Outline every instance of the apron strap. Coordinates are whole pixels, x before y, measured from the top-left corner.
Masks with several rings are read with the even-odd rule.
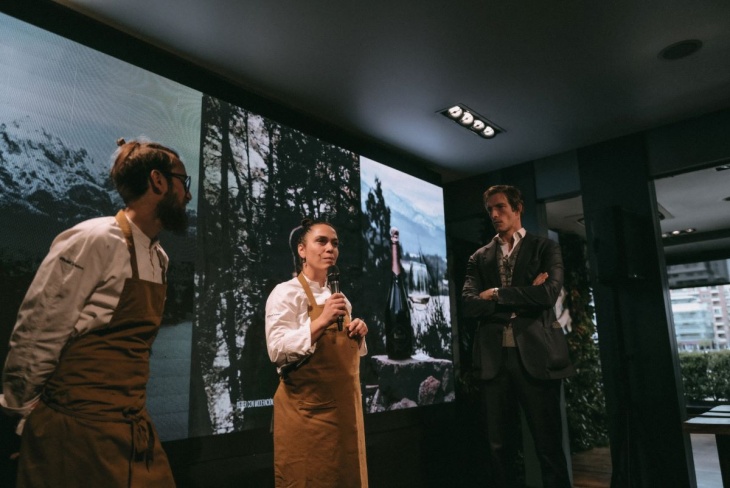
[[[308,315],[312,318],[312,312],[318,307],[324,307],[318,305],[314,297],[310,287],[304,276],[301,272],[297,277],[303,288],[307,296],[309,304]],[[350,317],[349,312],[345,316],[346,318],[349,323]]]
[[[120,210],[116,215],[116,220],[122,231],[126,241],[128,250],[130,254],[132,271],[132,276],[134,279],[138,279],[138,271],[136,254],[131,227],[123,210]]]
[[[136,249],[134,245],[132,230],[128,220],[123,210],[120,210],[115,217],[124,235],[130,255],[133,275],[134,280],[138,278],[138,266],[136,256]],[[164,261],[162,253],[158,247],[156,251],[161,270],[162,284],[166,284],[166,266],[164,265]]]
[[[295,362],[288,363],[278,369],[280,377],[284,382],[288,382],[288,375],[293,371],[298,369],[309,361],[312,355],[308,355]],[[302,273],[299,273],[298,278],[307,296],[309,302],[308,309],[308,314],[311,318],[312,311],[317,307],[316,299],[315,301],[312,291]],[[273,424],[273,418],[272,420],[272,426]]]
[[[300,273],[297,278],[302,285],[305,292],[307,296],[309,303],[309,308],[311,312],[317,304],[310,287],[304,277],[303,273]]]

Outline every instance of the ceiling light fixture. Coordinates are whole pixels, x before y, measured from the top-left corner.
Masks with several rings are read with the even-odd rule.
[[[438,112],[451,120],[468,129],[485,139],[490,139],[494,137],[499,133],[505,131],[471,109],[462,104],[458,104]]]
[[[479,132],[479,136],[480,135],[485,138],[493,138],[496,134],[496,133],[495,129],[491,126],[486,126],[483,131]]]
[[[665,238],[670,238],[682,235],[690,234],[696,232],[696,228],[686,228],[688,229],[675,230],[668,232],[662,233],[661,237],[667,239]]]
[[[464,111],[462,108],[457,105],[452,107],[448,109],[448,116],[453,119],[455,119],[455,120],[460,118]]]
[[[474,117],[469,111],[465,111],[459,120],[460,125],[469,126],[474,122]]]

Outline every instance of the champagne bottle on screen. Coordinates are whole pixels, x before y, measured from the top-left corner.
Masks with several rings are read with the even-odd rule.
[[[388,296],[385,314],[386,352],[389,359],[409,359],[413,351],[414,336],[405,283],[405,274],[400,263],[399,232],[397,228],[392,228],[390,232],[391,238],[391,258],[392,280]]]

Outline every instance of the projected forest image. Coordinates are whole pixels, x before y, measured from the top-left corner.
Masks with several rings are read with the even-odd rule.
[[[439,187],[196,90],[9,17],[0,14],[0,167],[0,320],[0,363],[4,361],[18,308],[40,263],[56,234],[86,219],[114,214],[124,205],[107,177],[116,139],[144,136],[177,149],[193,182],[188,213],[191,225],[184,237],[164,232],[159,239],[170,258],[165,316],[152,350],[146,405],[163,441],[269,427],[278,377],[266,351],[264,313],[266,299],[275,285],[292,278],[295,264],[288,238],[304,217],[327,220],[336,227],[340,243],[340,286],[353,305],[353,315],[368,323],[368,354],[361,359],[361,381],[366,414],[452,401],[453,393],[451,330],[442,194]],[[412,357],[397,363],[387,359],[384,315],[392,280],[391,227],[398,227],[402,236],[401,257],[414,336]]]
[[[193,335],[193,355],[191,379],[190,435],[197,436],[270,426],[272,399],[279,380],[266,352],[264,306],[272,287],[295,276],[295,263],[288,236],[304,217],[327,220],[336,226],[341,243],[338,263],[343,291],[353,304],[353,315],[369,323],[368,356],[362,357],[360,373],[367,413],[453,400],[453,376],[444,229],[440,188],[434,186],[220,100],[203,95],[202,132],[201,191],[199,205],[196,320]],[[409,288],[414,299],[411,305],[415,333],[414,368],[434,374],[420,379],[413,377],[389,396],[382,391],[383,368],[377,358],[386,351],[383,318],[391,276],[389,230],[396,222],[411,240],[404,259],[409,275]],[[361,183],[361,160],[369,169],[377,166],[387,182]],[[392,190],[400,186],[424,195],[396,199]],[[427,378],[433,395],[419,401],[419,389]]]
[[[200,435],[269,425],[271,412],[269,406],[279,380],[266,352],[264,332],[264,305],[269,292],[277,283],[291,279],[294,271],[292,252],[289,246],[289,234],[305,216],[330,221],[336,226],[342,244],[339,265],[342,273],[343,289],[350,296],[361,258],[359,230],[359,178],[358,157],[353,153],[318,140],[212,97],[203,96],[201,178],[203,182],[199,208],[201,224],[198,229],[198,250],[205,258],[198,269],[198,317],[193,335],[194,357],[192,391],[200,392],[206,404],[191,401],[191,433]]]
[[[83,220],[115,214],[124,205],[109,179],[110,157],[120,136],[129,139],[143,136],[176,148],[193,178],[193,200],[188,207],[191,226],[185,237],[162,233],[161,242],[170,257],[166,306],[162,325],[153,348],[147,405],[163,441],[188,437],[190,344],[193,316],[193,288],[197,211],[197,185],[201,93],[180,84],[4,15],[0,16],[0,205],[0,329],[3,338],[0,347],[0,364],[4,364],[10,335],[22,300],[39,265],[57,234]]]

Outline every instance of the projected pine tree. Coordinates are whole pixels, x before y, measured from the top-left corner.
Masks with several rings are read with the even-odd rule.
[[[374,304],[383,304],[383,307],[368,307],[366,322],[369,326],[369,354],[385,354],[385,335],[383,309],[386,302],[391,277],[390,260],[391,247],[390,234],[391,224],[390,220],[391,212],[385,201],[380,180],[376,178],[375,183],[375,188],[369,191],[365,201],[365,208],[362,219],[362,231],[367,253],[364,263],[365,273],[371,285],[362,291],[365,295],[364,302]]]
[[[206,258],[198,264],[198,304],[194,335],[194,352],[191,407],[191,435],[198,435],[233,431],[268,425],[270,410],[260,408],[272,397],[277,385],[277,376],[266,352],[264,332],[264,310],[266,298],[274,285],[292,277],[293,268],[288,236],[303,216],[329,220],[336,226],[344,248],[339,264],[344,272],[360,261],[359,216],[359,172],[357,155],[287,128],[238,107],[204,95],[202,113],[202,148],[201,177],[203,188],[200,200],[199,255]],[[344,289],[356,278],[343,272]]]

